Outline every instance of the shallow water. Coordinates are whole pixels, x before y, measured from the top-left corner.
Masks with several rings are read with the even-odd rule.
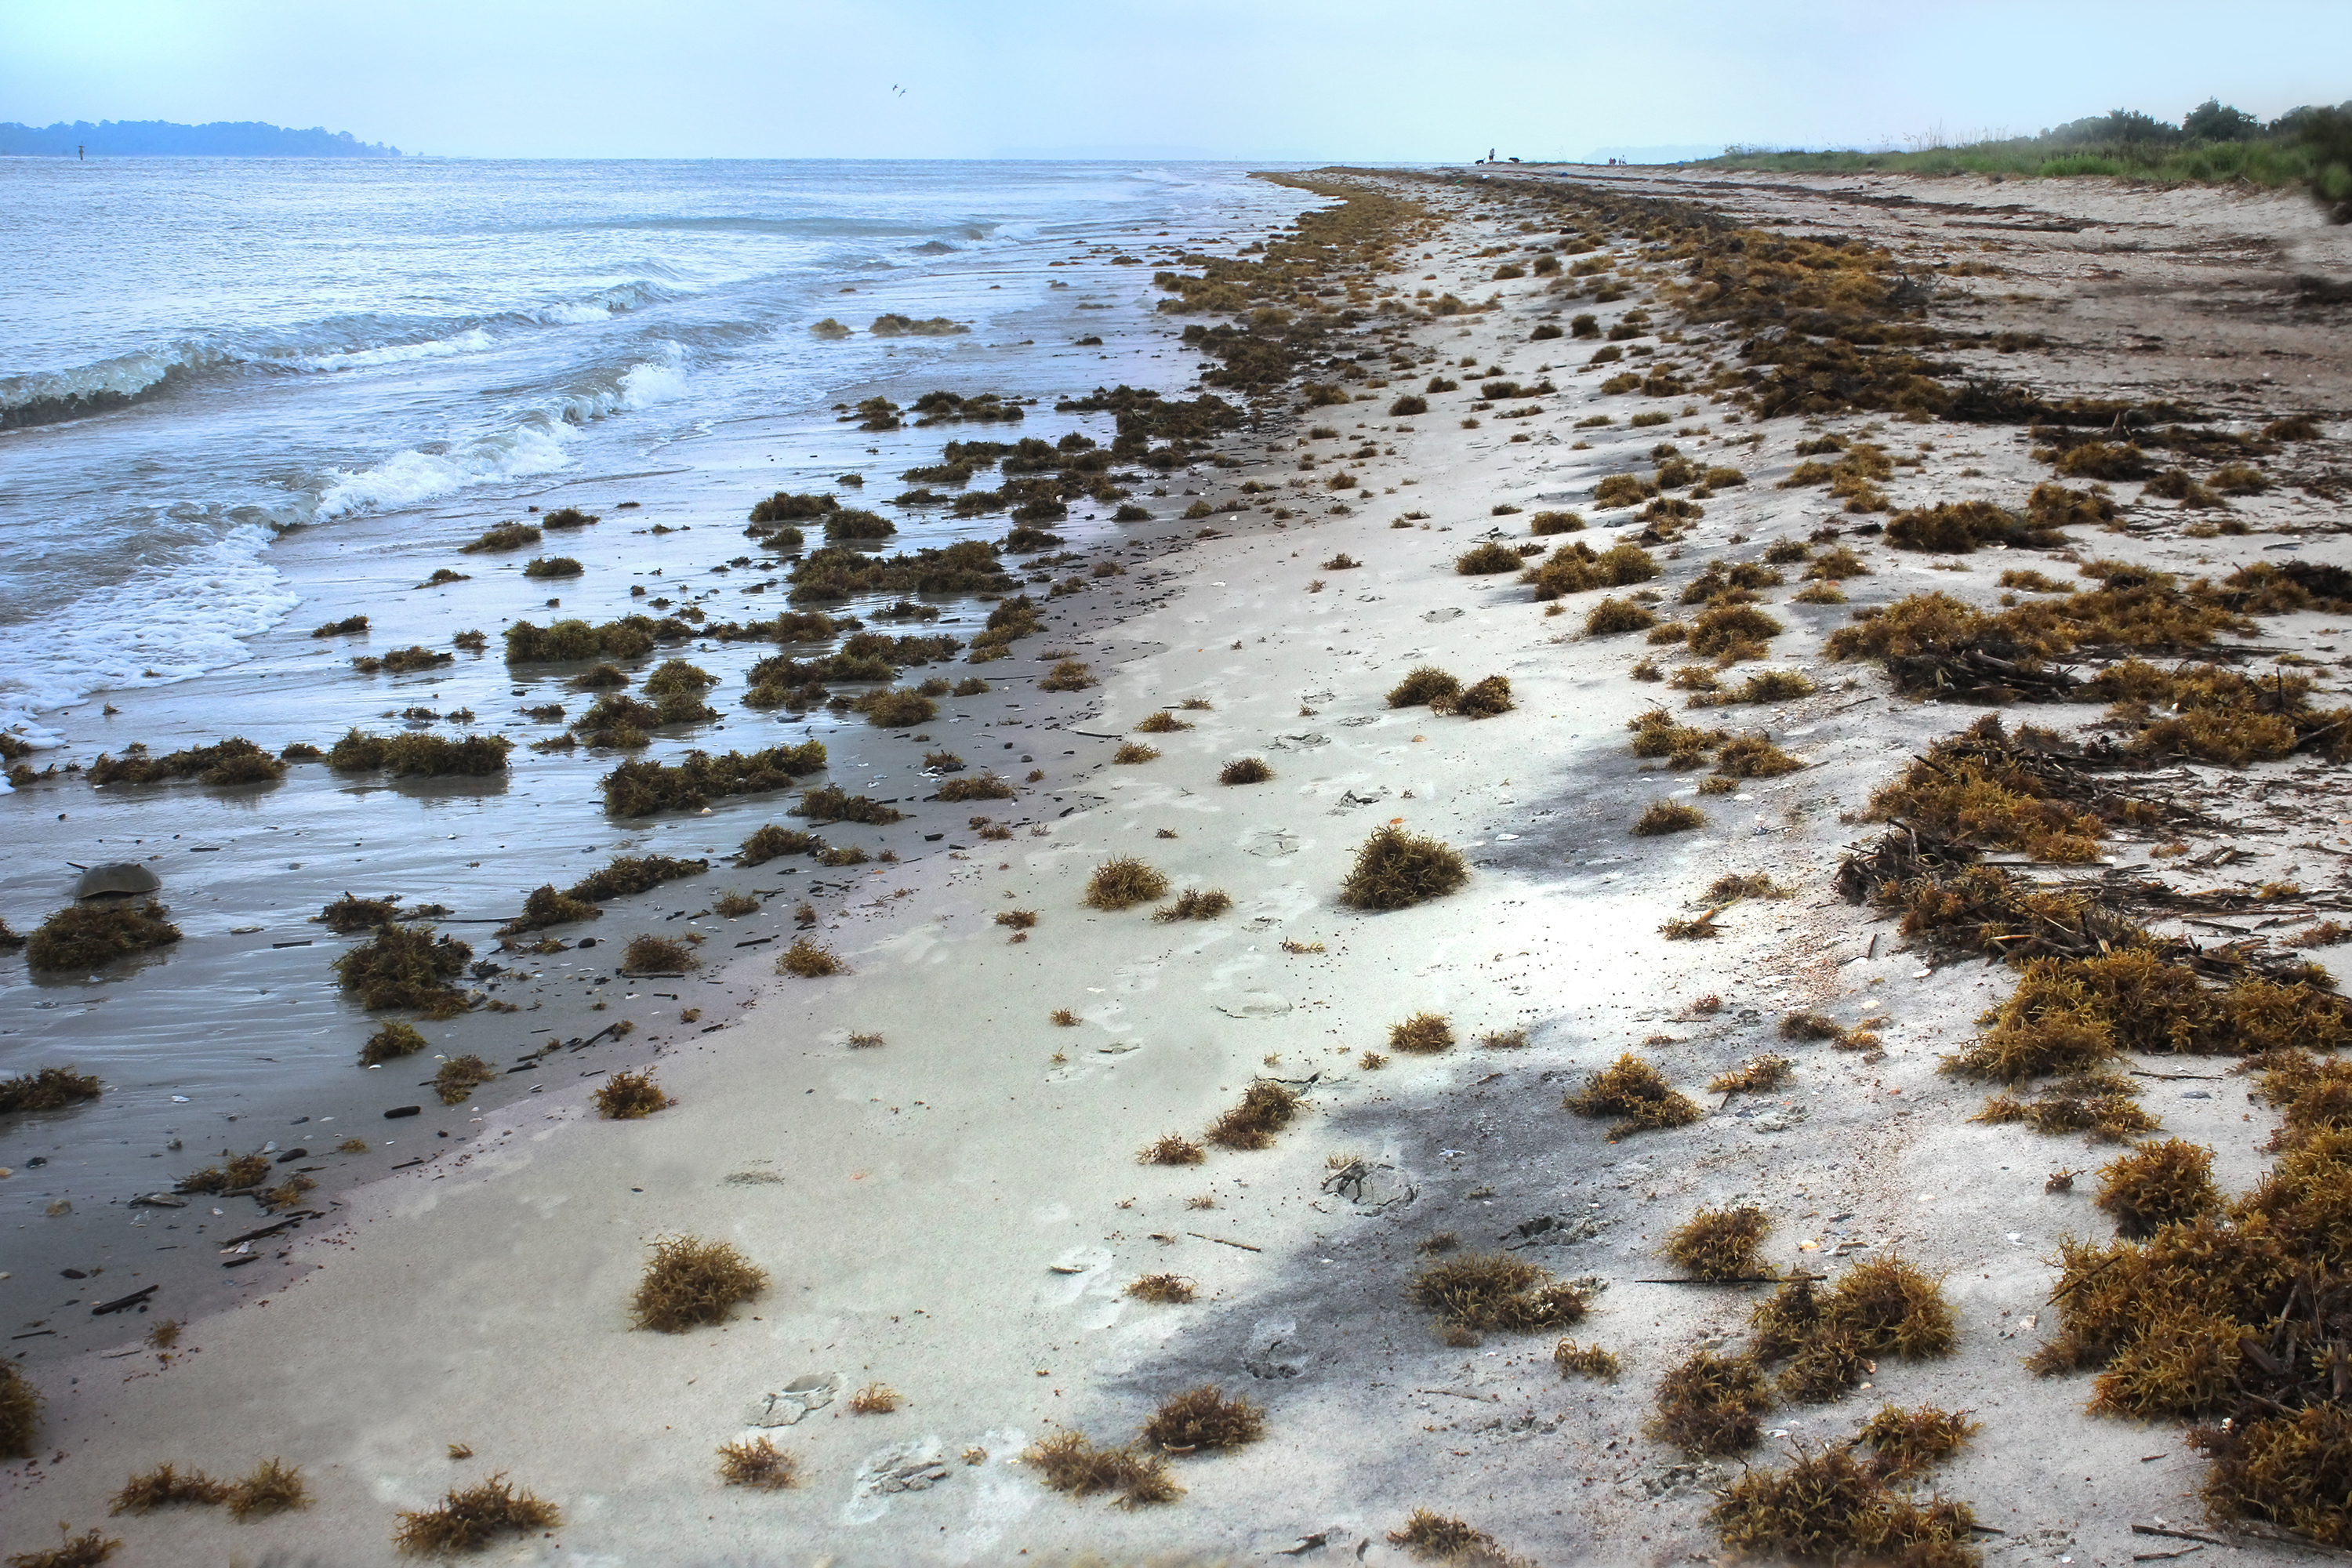
[[[906,402],[935,386],[1041,398],[1013,436],[1112,435],[1108,416],[1054,414],[1054,398],[1121,382],[1183,394],[1198,368],[1152,311],[1151,267],[1181,248],[1232,249],[1308,200],[1212,165],[367,165],[110,161],[102,192],[73,170],[24,159],[0,164],[49,281],[0,280],[0,410],[15,411],[0,439],[0,710],[44,744],[35,766],[144,742],[159,752],[239,733],[271,750],[360,728],[498,731],[518,742],[504,779],[403,784],[300,764],[276,785],[89,785],[68,776],[0,795],[0,914],[22,932],[67,900],[76,864],[135,858],[158,869],[182,942],[96,976],[30,976],[20,955],[0,956],[0,1076],[69,1060],[110,1085],[98,1103],[0,1123],[0,1233],[13,1270],[104,1258],[170,1226],[250,1226],[248,1204],[134,1212],[124,1202],[232,1149],[358,1131],[378,1148],[320,1176],[332,1190],[480,1114],[439,1107],[404,1063],[367,1073],[354,1060],[374,1021],[336,992],[328,963],[346,943],[308,920],[343,891],[444,904],[478,949],[536,884],[565,884],[620,852],[719,858],[790,803],[772,795],[622,824],[604,816],[595,784],[613,754],[529,751],[562,727],[523,719],[534,703],[586,704],[556,668],[504,666],[497,634],[510,620],[630,614],[633,584],[736,620],[784,609],[777,570],[731,571],[752,500],[863,473],[847,500],[894,517],[898,548],[1002,535],[1006,521],[894,510],[899,471],[1001,426],[857,432],[831,409],[878,391]],[[502,1067],[550,1027],[567,1039],[632,1012],[640,1058],[688,1005],[730,1018],[751,983],[713,972],[592,1016],[588,997],[616,996],[610,952],[552,955],[498,986],[541,1010],[423,1025],[436,1054],[475,1051]],[[832,783],[886,798],[919,795],[919,745],[818,712],[796,721],[740,708],[743,671],[772,646],[701,642],[667,649],[719,675],[717,721],[658,737],[644,756],[825,740]],[[608,906],[599,942],[697,924],[720,940],[781,930],[805,884],[853,885],[804,861],[712,874]],[[1030,755],[1020,709],[1050,634],[980,669],[992,693],[947,703],[930,731],[979,762]],[[541,547],[580,558],[586,574],[551,584],[520,576],[521,557],[457,552],[488,524],[571,504],[604,519]],[[1083,551],[1171,533],[1189,480],[1180,470],[1150,524],[1113,525],[1109,507],[1080,501],[1056,531]],[[460,628],[488,631],[491,650],[418,676],[360,675],[353,653],[448,643]],[[805,329],[825,314],[861,327],[885,310],[971,323],[954,338],[822,342]],[[726,886],[795,890],[743,922],[687,920]],[[893,829],[829,828],[827,839],[924,854],[917,820]],[[1142,572],[1070,604],[1097,620],[1148,587]],[[987,609],[964,599],[923,628],[971,637]],[[550,1068],[567,1078],[624,1061],[604,1046]],[[364,613],[367,637],[313,639],[313,625]],[[398,718],[408,708],[477,715],[471,726]],[[386,1125],[383,1108],[423,1100],[422,1118]],[[472,574],[443,588],[417,586],[444,565]],[[482,1100],[528,1092],[529,1076],[484,1089]]]
[[[289,612],[295,592],[270,559],[272,532],[295,523],[339,526],[438,501],[516,500],[549,478],[667,467],[673,443],[737,420],[820,410],[842,386],[933,362],[961,370],[983,343],[1035,335],[1044,263],[1076,241],[1139,232],[1194,240],[1298,201],[1229,166],[934,163],[492,163],[0,159],[13,263],[0,289],[0,725],[92,691],[179,679],[236,660],[244,638]],[[973,329],[970,338],[820,341],[806,328],[827,314],[860,328],[909,291]],[[1149,279],[1131,268],[1091,282],[1125,299]]]

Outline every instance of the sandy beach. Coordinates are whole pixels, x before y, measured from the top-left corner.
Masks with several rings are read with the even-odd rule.
[[[1487,1561],[1666,1564],[1736,1555],[1708,1511],[1745,1471],[1842,1447],[1889,1405],[1966,1411],[1980,1425],[1919,1487],[1972,1507],[1980,1530],[1926,1562],[2120,1563],[2212,1538],[2239,1561],[2313,1553],[2199,1497],[2212,1462],[2182,1440],[2188,1419],[2086,1414],[2096,1363],[2038,1376],[2023,1362],[2059,1332],[2062,1243],[2104,1243],[2097,1170],[2126,1151],[2080,1133],[1973,1119],[2002,1084],[1945,1070],[2020,972],[1840,886],[1840,864],[1889,831],[1873,799],[1986,716],[2124,747],[2168,709],[2034,700],[2033,670],[2170,665],[2190,647],[2084,640],[2045,661],[2016,653],[1974,692],[1832,647],[1867,612],[1943,593],[1980,613],[2097,588],[2348,566],[2341,352],[2352,239],[2290,196],[2019,181],[1681,174],[1641,169],[1323,174],[1318,200],[1398,203],[1293,279],[1285,373],[1249,382],[1221,325],[1250,302],[1178,314],[1130,300],[1111,374],[1241,412],[1180,466],[1135,479],[1149,520],[1054,525],[1068,537],[1022,584],[1042,623],[1001,661],[928,665],[900,682],[979,676],[984,692],[901,728],[740,710],[745,668],[775,648],[664,648],[721,671],[713,752],[824,739],[829,784],[889,801],[904,820],[823,828],[873,858],[729,862],[763,823],[809,829],[787,794],[607,822],[592,806],[613,757],[519,752],[488,802],[437,781],[446,837],[370,847],[365,795],[321,788],[261,806],[173,785],[171,827],[209,846],[303,831],[299,883],[219,889],[252,942],[331,940],[302,923],[325,896],[396,892],[485,922],[447,928],[512,967],[483,996],[526,1009],[419,1022],[432,1052],[334,1091],[91,1167],[84,1187],[18,1204],[5,1276],[13,1344],[42,1401],[35,1456],[0,1468],[0,1530],[12,1552],[52,1545],[61,1522],[121,1542],[115,1563],[392,1562],[402,1515],[502,1475],[561,1510],[488,1559],[547,1563],[1406,1563],[1416,1510],[1491,1538]],[[2344,946],[2285,944],[2347,907],[2339,754],[2316,723],[2242,763],[2185,744],[2053,766],[2158,803],[2099,819],[2073,848],[1967,848],[2002,877],[2119,899],[2135,877],[2198,894],[2127,905],[2147,931],[2341,971]],[[1832,1396],[1769,1403],[1750,1443],[1704,1453],[1660,1434],[1659,1385],[1695,1354],[1735,1354],[1780,1285],[1907,1262],[1941,1294],[1953,1331],[1937,1353],[1858,1352]],[[520,885],[474,837],[505,832],[531,790],[583,875],[616,853],[708,858],[707,871],[613,900],[585,952],[492,953]],[[310,1218],[213,1266],[253,1205],[199,1196],[151,1213],[98,1278],[39,1235],[158,1188],[226,1142],[318,1149]],[[2231,1072],[2239,1046],[2102,1061],[2234,1198],[2281,1159],[2277,1099]],[[1726,232],[1804,240],[1847,258],[1880,307],[1837,364],[1746,356],[1769,290],[1701,242]],[[1123,1448],[1166,1400],[1205,1384],[1263,1407],[1263,1437],[1165,1456],[1171,1500],[1047,1486],[1037,1446],[1068,1433]],[[691,519],[668,570],[707,572],[744,552],[742,513],[774,488],[749,456],[546,498],[604,509],[587,540]],[[2343,708],[2349,608],[2241,595],[2200,645],[2252,676],[2309,679],[2313,712]],[[725,1242],[767,1276],[722,1321],[670,1334],[631,1326],[631,1300],[657,1243]],[[125,1478],[166,1462],[232,1480],[273,1458],[300,1468],[307,1503],[244,1520],[205,1506],[109,1515]],[[1577,1305],[1535,1328],[1444,1311],[1414,1283],[1451,1259],[1513,1259],[1575,1284]],[[292,1006],[341,1066],[357,1046],[322,962],[289,996],[257,966],[169,1005],[235,1049],[239,1019]],[[1451,847],[1465,867],[1457,890],[1371,910],[1343,900],[1360,848],[1384,828]],[[1695,1115],[1648,1128],[1563,1101],[1629,1053],[1652,1064]],[[1761,1246],[1728,1281],[1697,1279],[1661,1250],[1698,1211],[1760,1210]],[[435,706],[508,712],[561,698],[562,672],[509,675],[493,650],[431,689]],[[1004,434],[908,429],[817,449],[884,497],[944,441]],[[1255,1085],[1297,1097],[1260,1148],[1208,1144],[1194,1163],[1146,1163],[1169,1135],[1202,1140]],[[25,785],[7,804],[63,859],[77,813],[137,814],[68,779]],[[693,931],[705,965],[680,979],[630,978],[613,952],[634,935]],[[1946,502],[2009,520],[1964,548],[1911,548],[1896,520]],[[431,542],[366,566],[387,603],[490,518],[454,514]],[[558,596],[519,580],[460,613],[407,603],[444,642]],[[2148,468],[2129,480],[2069,476],[2077,437],[2149,434]],[[762,1437],[791,1456],[798,1483],[772,1491],[722,1482],[716,1452]],[[268,712],[268,684],[310,656],[309,605],[229,694]],[[600,1118],[591,1097],[614,1071],[647,1068],[674,1104],[635,1121]],[[1435,666],[1458,690],[1507,681],[1505,710],[1391,701],[1407,676]],[[11,1186],[44,1180],[16,1150],[71,1146],[73,1112],[5,1131]],[[447,1107],[416,1080],[478,1049],[502,1077]],[[1088,902],[1106,862],[1134,858],[1163,877],[1120,909]],[[919,631],[971,641],[993,605],[952,598]],[[2029,541],[2037,486],[2074,486],[2082,510]],[[1704,621],[1749,604],[1777,627],[1710,646]],[[93,1320],[93,1307],[178,1268],[169,1299]],[[843,972],[780,973],[796,939],[837,954]],[[626,580],[598,560],[595,619],[624,611]],[[1563,1337],[1620,1363],[1614,1376],[1570,1375]],[[1011,799],[932,798],[992,769]],[[2041,401],[2038,416],[1992,416],[1997,387]],[[1639,746],[1645,714],[1705,733]],[[1245,266],[1256,238],[1228,230],[1216,266]],[[1206,919],[1176,918],[1186,892],[1227,896]]]

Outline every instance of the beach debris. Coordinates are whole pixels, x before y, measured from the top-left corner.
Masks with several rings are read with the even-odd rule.
[[[58,1546],[13,1555],[7,1560],[11,1568],[96,1568],[109,1560],[124,1544],[121,1539],[106,1537],[96,1527],[77,1537],[71,1534],[68,1524],[59,1521],[60,1542]]]
[[[1126,1296],[1155,1304],[1190,1304],[1197,1299],[1197,1287],[1195,1282],[1182,1276],[1165,1272],[1144,1275],[1130,1282],[1123,1292]]]
[[[797,1463],[791,1456],[775,1448],[771,1440],[764,1436],[733,1442],[719,1447],[719,1470],[724,1484],[760,1489],[782,1489],[793,1486],[797,1480]]]
[[[552,1529],[562,1524],[562,1510],[526,1490],[517,1490],[501,1471],[467,1489],[451,1488],[442,1502],[428,1510],[403,1512],[393,1540],[402,1552],[435,1553],[480,1550],[502,1533],[524,1534]]]
[[[1388,1542],[1410,1550],[1416,1557],[1435,1563],[1491,1564],[1500,1568],[1518,1561],[1507,1554],[1494,1536],[1456,1518],[1440,1515],[1430,1510],[1416,1508],[1401,1529],[1387,1533]]]
[[[846,1408],[852,1415],[880,1415],[895,1413],[905,1397],[886,1384],[876,1380],[862,1387],[850,1396]]]
[[[163,907],[151,900],[140,906],[125,902],[70,906],[54,912],[27,938],[26,954],[28,966],[37,971],[91,971],[114,961],[174,943],[182,938],[179,929],[166,920]]]
[[[289,1466],[278,1458],[261,1460],[247,1476],[231,1484],[224,1500],[231,1513],[240,1521],[310,1506],[311,1500],[299,1467]]]
[[[1341,889],[1341,901],[1355,908],[1385,910],[1402,909],[1456,891],[1469,879],[1469,865],[1458,852],[1436,838],[1412,835],[1391,823],[1376,830],[1359,849],[1352,868]]]
[[[1213,1384],[1203,1384],[1171,1396],[1161,1404],[1142,1427],[1142,1440],[1165,1452],[1176,1454],[1236,1447],[1259,1440],[1264,1435],[1265,1410],[1241,1396],[1227,1397]]]
[[[806,1373],[786,1384],[782,1389],[762,1394],[753,1404],[745,1417],[745,1425],[764,1428],[794,1425],[808,1415],[829,1405],[837,1396],[843,1379],[839,1373]]]
[[[71,1068],[49,1066],[30,1073],[0,1079],[0,1114],[20,1111],[55,1110],[77,1102],[99,1098],[103,1087],[98,1077],[75,1073]]]
[[[16,1362],[0,1357],[0,1459],[26,1458],[34,1453],[41,1396]]]
[[[635,1327],[676,1333],[696,1326],[725,1321],[736,1305],[757,1296],[767,1288],[768,1277],[730,1244],[684,1236],[656,1241],[631,1307]]]
[[[1052,1489],[1083,1497],[1102,1491],[1118,1491],[1120,1505],[1129,1507],[1171,1501],[1184,1490],[1166,1474],[1166,1458],[1155,1454],[1139,1454],[1131,1447],[1099,1447],[1083,1433],[1070,1429],[1040,1440],[1021,1455],[1022,1460],[1037,1471],[1043,1483]]]
[[[226,1502],[231,1487],[195,1469],[183,1475],[168,1461],[150,1471],[131,1476],[110,1501],[109,1513],[119,1515],[126,1512],[143,1515],[158,1508],[186,1505],[209,1506]]]

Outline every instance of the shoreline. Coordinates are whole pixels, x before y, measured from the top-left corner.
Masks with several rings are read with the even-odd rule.
[[[189,1325],[195,1355],[123,1383],[95,1355],[48,1393],[51,1462],[10,1468],[13,1510],[106,1523],[133,1562],[253,1549],[389,1562],[392,1513],[499,1469],[566,1510],[528,1560],[787,1560],[982,1562],[1094,1553],[1264,1557],[1316,1536],[1370,1563],[1409,1560],[1386,1539],[1415,1507],[1465,1519],[1534,1560],[1668,1563],[1718,1550],[1703,1513],[1732,1462],[1685,1458],[1643,1434],[1656,1379],[1685,1351],[1737,1339],[1760,1291],[1654,1285],[1664,1232],[1701,1205],[1761,1204],[1778,1268],[1896,1253],[1939,1275],[1961,1327],[1952,1356],[1885,1365],[1844,1399],[1776,1411],[1771,1436],[1836,1441],[1880,1401],[1973,1408],[1989,1430],[1934,1479],[2000,1530],[1990,1561],[2124,1551],[2127,1519],[2193,1518],[2198,1463],[2173,1434],[2082,1415],[2083,1382],[2024,1373],[2057,1239],[2099,1225],[2042,1174],[2082,1145],[1966,1121],[1981,1091],[1937,1070],[2004,986],[2003,973],[1908,947],[1829,887],[1873,791],[1986,710],[1899,698],[1875,666],[1822,656],[1853,610],[1937,587],[1990,605],[2000,566],[2059,556],[1898,552],[1820,489],[1780,488],[1820,434],[1915,448],[1883,480],[1891,511],[1977,489],[2017,499],[2045,472],[2010,429],[1847,413],[1753,423],[1693,392],[1659,400],[1595,393],[1589,341],[1528,339],[1551,316],[1668,312],[1636,237],[1607,248],[1637,286],[1622,301],[1574,306],[1516,280],[1500,310],[1387,319],[1369,403],[1328,404],[1232,441],[1203,497],[1272,508],[1356,473],[1347,515],[1310,510],[1171,548],[1165,601],[1066,640],[1102,684],[1040,703],[1068,746],[1028,747],[1069,799],[1003,849],[949,850],[887,879],[916,890],[826,928],[853,973],[837,980],[769,980],[724,1048],[662,1058],[671,1110],[552,1135],[584,1112],[583,1084],[486,1113],[469,1163],[352,1193],[352,1232],[399,1219],[396,1236],[297,1244],[313,1268],[272,1300]],[[1761,667],[1801,668],[1812,692],[1676,719],[1767,732],[1808,765],[1702,794],[1704,769],[1628,755],[1627,724],[1675,690],[1625,679],[1643,638],[1577,635],[1598,593],[1570,593],[1556,618],[1508,574],[1460,575],[1453,561],[1486,538],[1527,544],[1532,513],[1580,510],[1595,548],[1651,534],[1664,619],[1697,571],[1830,526],[1868,560],[1839,605],[1797,602],[1795,571],[1763,601],[1785,626]],[[1055,1496],[1016,1456],[1055,1428],[1116,1444],[1164,1395],[1206,1380],[1269,1406],[1265,1444],[1173,1466],[1187,1497],[1130,1512]],[[1604,1282],[1576,1333],[1622,1355],[1617,1382],[1563,1381],[1544,1332],[1446,1344],[1405,1285],[1443,1233]],[[1354,175],[1440,219],[1381,285],[1483,299],[1497,256],[1528,245],[1534,190]],[[685,1232],[736,1240],[772,1279],[726,1327],[674,1336],[629,1331],[621,1313],[646,1241]],[[170,1458],[235,1472],[272,1452],[307,1467],[317,1506],[254,1526],[189,1513],[104,1522],[100,1503],[125,1471]],[[1686,1092],[1770,1049],[1795,1058],[1790,1088],[1617,1142],[1559,1100],[1624,1051],[1649,1055]],[[2233,500],[2254,533],[2197,538],[2144,500],[2129,534],[2077,529],[2074,550],[2217,576],[2288,542],[2337,562],[2345,547],[2305,496]],[[1391,817],[1467,855],[1468,887],[1418,909],[1369,915],[1333,902],[1357,844]],[[1309,1110],[1269,1148],[1182,1168],[1135,1164],[1134,1150],[1204,1125],[1258,1079],[1303,1087]],[[1236,905],[1199,926],[1082,908],[1086,873],[1126,852]],[[1599,479],[1651,468],[1661,438],[1701,464],[1740,468],[1677,527],[1592,505]],[[1387,706],[1383,693],[1421,663],[1509,679],[1517,710],[1481,720]],[[747,1427],[760,1397],[811,1374],[902,1390],[901,1411]],[[2221,1184],[2242,1193],[2265,1163],[2226,1097],[2163,1100],[2167,1130],[2215,1147]],[[1735,903],[1717,941],[1669,944],[1655,933],[1723,873],[1772,877],[1796,896]],[[719,1487],[711,1448],[763,1431],[799,1458],[803,1485],[770,1497]],[[1452,1020],[1453,1049],[1367,1066],[1394,1025],[1424,1009]],[[1207,701],[1142,764],[1108,761],[1139,719],[1192,697]],[[2273,882],[2342,875],[2299,847],[2221,835]],[[1780,1020],[1815,1010],[1879,1040],[1869,1051],[1787,1042]],[[1474,384],[1530,374],[1562,384],[1524,424]],[[2332,652],[2326,615],[2264,618],[2263,645]],[[1696,805],[1696,831],[1638,838],[1627,826],[1658,798]],[[1146,1271],[1185,1273],[1203,1300],[1147,1306],[1124,1291]],[[1464,383],[1424,416],[1380,412],[1431,374]],[[1700,359],[1721,336],[1687,324],[1626,339]],[[1270,784],[1219,786],[1216,767],[1246,753],[1268,760]],[[2033,706],[2009,717],[2081,730],[2099,710]],[[992,920],[1007,906],[1041,914],[1017,946]],[[2307,789],[2293,763],[2257,763],[2268,790]],[[2242,774],[2189,765],[2195,789],[2228,795]]]

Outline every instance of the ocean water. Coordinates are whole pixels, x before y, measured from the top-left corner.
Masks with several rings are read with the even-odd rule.
[[[1049,301],[1045,264],[1087,241],[1141,234],[1199,244],[1297,210],[1302,199],[1230,165],[976,163],[594,162],[0,159],[0,221],[13,263],[0,277],[0,725],[42,739],[42,714],[93,692],[181,680],[237,662],[248,638],[288,616],[301,596],[272,558],[289,530],[384,528],[422,506],[519,498],[548,476],[658,470],[672,442],[737,421],[824,409],[844,389],[1007,338],[1043,341],[1027,316]],[[807,328],[829,314],[859,329],[912,285],[973,331],[957,339],[822,342]]]
[[[752,709],[740,700],[768,644],[698,639],[629,663],[632,679],[675,653],[713,673],[715,718],[659,731],[640,757],[823,740],[830,781],[919,812],[898,827],[826,826],[877,859],[845,876],[799,858],[734,868],[733,847],[793,803],[768,793],[635,820],[607,816],[599,783],[619,754],[559,742],[586,701],[575,667],[504,662],[499,631],[509,623],[698,605],[722,621],[782,609],[784,567],[742,534],[748,506],[774,489],[830,489],[894,520],[897,549],[1003,536],[1009,520],[895,504],[904,473],[957,438],[1113,437],[1108,415],[1056,411],[1057,399],[1120,382],[1186,396],[1202,367],[1158,312],[1150,272],[1192,249],[1231,254],[1315,202],[1234,166],[1035,163],[478,163],[0,159],[0,217],[20,264],[0,276],[0,723],[36,742],[36,782],[0,796],[0,917],[22,933],[69,902],[79,867],[133,859],[156,871],[179,942],[89,973],[38,972],[0,949],[0,1078],[68,1063],[107,1085],[100,1100],[0,1119],[0,1227],[19,1282],[136,1257],[181,1316],[253,1287],[264,1269],[227,1275],[194,1238],[246,1225],[247,1200],[163,1210],[133,1202],[222,1153],[307,1145],[329,1193],[464,1145],[486,1107],[672,1049],[740,1049],[739,1017],[803,899],[837,919],[877,871],[899,885],[942,875],[959,811],[919,809],[929,746],[951,742],[1009,769],[1064,765],[1035,700],[1045,650],[1164,591],[1157,562],[1207,476],[1194,468],[1130,478],[1145,522],[1084,498],[1053,528],[1073,549],[1132,568],[1043,606],[1050,631],[982,668],[989,691],[944,704],[931,735],[894,735],[848,713]],[[520,1064],[465,1103],[444,1107],[406,1064],[358,1064],[377,1019],[338,986],[331,962],[355,942],[316,923],[321,906],[347,891],[446,908],[435,920],[499,973],[473,972],[502,1005],[420,1025],[434,1055],[500,1061],[577,1036],[542,1079]],[[274,784],[94,785],[68,766],[142,742],[161,752],[240,734],[268,749],[331,742],[349,729],[503,734],[515,743],[502,774],[417,781],[299,763]],[[615,854],[708,858],[709,875],[618,900],[554,951],[501,949],[493,932],[535,885],[567,885]],[[861,430],[835,409],[877,393],[904,404],[934,388],[1031,399],[1022,424]],[[572,505],[604,521],[544,541],[585,570],[555,584],[524,578],[521,556],[460,552],[488,525]],[[706,967],[654,991],[615,973],[616,948],[648,930],[708,934]],[[489,647],[418,674],[363,673],[351,659],[417,643],[443,650],[474,629]],[[1044,822],[1081,807],[1080,779],[1058,771],[1017,807]],[[884,311],[969,324],[952,337],[877,339],[865,329]],[[924,630],[971,639],[989,606],[944,596]],[[722,888],[767,897],[762,911],[730,922],[702,916]],[[29,1342],[35,1357],[69,1354],[105,1321]],[[366,637],[314,638],[312,626],[366,615]],[[1019,568],[1042,600],[1053,574],[1035,558]],[[325,1154],[357,1122],[369,1152]],[[858,330],[838,341],[808,331],[828,315]],[[636,1032],[592,1043],[617,1017]]]

